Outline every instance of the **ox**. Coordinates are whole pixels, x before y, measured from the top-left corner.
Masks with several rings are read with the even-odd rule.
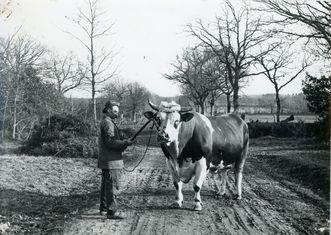
[[[194,175],[193,188],[195,192],[194,202],[195,200],[195,210],[202,210],[202,204],[200,192],[203,183],[209,170],[214,172],[221,170],[221,186],[217,184],[218,190],[218,194],[224,195],[227,178],[227,171],[230,167],[234,167],[237,193],[237,198],[241,200],[242,188],[241,190],[243,166],[248,152],[249,138],[247,124],[239,117],[235,114],[222,115],[208,118],[200,113],[190,112],[191,109],[187,109],[181,108],[176,102],[163,102],[158,106],[154,104],[149,100],[149,104],[156,112],[149,111],[144,113],[145,117],[154,121],[157,128],[158,134],[157,138],[162,150],[166,157],[167,166],[172,176],[174,185],[176,189],[176,200],[173,204],[177,207],[181,207],[183,202],[182,183],[188,183]]]

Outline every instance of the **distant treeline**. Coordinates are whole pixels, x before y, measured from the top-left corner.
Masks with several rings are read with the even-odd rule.
[[[262,95],[246,95],[240,97],[240,104],[239,113],[258,114],[275,114],[276,109],[276,105],[274,99],[274,94],[264,94]],[[283,106],[281,110],[281,114],[312,114],[307,107],[307,102],[304,95],[301,93],[296,94],[286,95],[281,95],[281,98]],[[162,97],[152,93],[149,95],[156,104],[162,101],[170,101],[174,100],[182,106],[188,107],[189,106],[195,108],[188,98],[184,96]],[[221,95],[216,101],[214,109],[214,114],[219,114],[226,113],[226,96]],[[74,106],[80,106],[83,104],[87,105],[90,103],[90,99],[84,98],[73,98],[72,101]],[[150,108],[148,105],[147,98],[145,104],[141,104],[140,109],[136,114],[140,117],[142,113]],[[122,112],[126,117],[130,117],[129,113],[130,109],[124,105],[122,108]],[[98,107],[105,101],[104,97],[103,99],[98,99],[97,104],[98,110],[100,111],[102,107]],[[210,110],[208,104],[206,104],[206,111]],[[209,115],[209,112],[206,112],[206,115]]]
[[[242,107],[252,107],[252,109],[247,109],[248,113],[253,113],[274,114],[276,111],[276,105],[275,101],[274,94],[265,94],[261,95],[241,96],[240,99],[240,103]],[[281,110],[281,114],[312,114],[308,109],[307,104],[304,94],[298,93],[299,94],[294,94],[280,95],[282,105]],[[220,100],[223,101],[224,106],[225,104],[224,100]]]

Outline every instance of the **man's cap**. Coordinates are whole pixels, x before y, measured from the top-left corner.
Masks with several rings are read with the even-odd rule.
[[[104,108],[102,112],[105,113],[106,113],[108,109],[113,107],[114,106],[119,106],[119,103],[114,101],[107,101]]]

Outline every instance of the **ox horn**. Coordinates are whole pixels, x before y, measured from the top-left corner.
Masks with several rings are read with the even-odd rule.
[[[181,112],[188,112],[192,110],[192,107],[181,107],[180,113]]]
[[[152,109],[155,109],[153,110],[159,111],[158,107],[149,100],[151,99],[148,99],[148,102]]]

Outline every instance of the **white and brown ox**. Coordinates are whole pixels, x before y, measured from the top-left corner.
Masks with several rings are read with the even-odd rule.
[[[200,113],[190,112],[191,109],[184,109],[174,102],[162,102],[158,107],[149,101],[149,104],[156,112],[147,111],[144,115],[149,119],[153,119],[158,131],[158,140],[165,155],[168,168],[173,178],[173,182],[176,189],[176,198],[175,205],[181,207],[183,202],[182,183],[188,183],[194,175],[193,187],[195,192],[194,202],[195,200],[195,210],[202,210],[202,204],[200,192],[203,183],[209,170],[214,171],[221,170],[221,186],[218,185],[218,194],[222,195],[225,193],[225,189],[227,178],[227,171],[232,165],[235,171],[235,177],[237,192],[237,198],[241,199],[242,190],[241,186],[242,182],[242,173],[245,160],[247,155],[249,142],[248,128],[246,123],[239,117],[235,114],[222,115],[208,118]]]

